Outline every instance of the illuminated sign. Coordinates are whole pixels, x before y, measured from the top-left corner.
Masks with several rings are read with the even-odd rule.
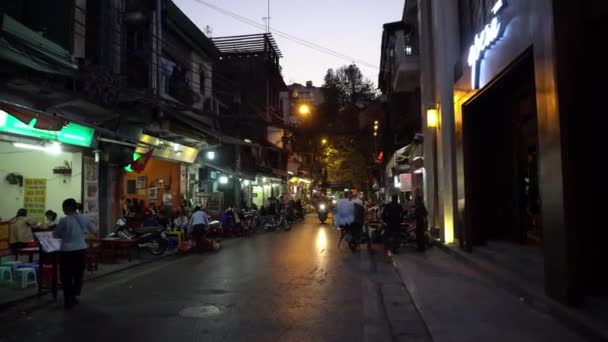
[[[73,123],[69,123],[59,131],[51,131],[34,128],[37,119],[34,118],[28,125],[4,111],[0,110],[0,132],[36,138],[51,141],[56,141],[67,144],[86,147],[90,147],[95,130],[91,128]]]
[[[473,89],[479,89],[479,70],[485,51],[490,48],[493,43],[501,36],[501,24],[499,20],[496,16],[500,11],[504,6],[503,0],[498,0],[491,10],[492,14],[495,15],[492,19],[490,23],[486,25],[482,31],[475,35],[473,44],[470,48],[467,61],[469,66],[471,67],[471,83]]]

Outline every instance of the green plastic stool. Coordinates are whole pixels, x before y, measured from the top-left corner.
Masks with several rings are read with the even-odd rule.
[[[12,274],[13,270],[11,266],[0,266],[0,284],[5,285],[12,285],[13,281],[13,276]]]
[[[35,268],[30,268],[24,267],[26,268],[20,268],[15,270],[16,276],[16,281],[21,289],[25,289],[32,285],[37,286],[38,282],[37,281],[37,272]]]

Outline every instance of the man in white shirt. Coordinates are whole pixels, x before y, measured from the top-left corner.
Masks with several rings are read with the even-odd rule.
[[[203,252],[203,240],[205,236],[205,232],[207,227],[209,223],[209,218],[207,214],[202,209],[198,206],[194,208],[194,210],[190,222],[190,227],[194,241],[195,241],[197,250],[199,252]]]

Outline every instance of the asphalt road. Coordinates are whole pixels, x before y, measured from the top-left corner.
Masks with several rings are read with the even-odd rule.
[[[312,215],[305,222],[294,225],[293,231],[264,233],[253,237],[226,241],[218,253],[169,258],[87,283],[80,303],[73,311],[65,312],[60,304],[52,304],[32,312],[6,317],[0,323],[0,341],[263,341],[430,341],[427,330],[393,266],[378,245],[370,251],[365,247],[353,254],[345,244],[338,248],[339,231],[327,225],[321,226]]]

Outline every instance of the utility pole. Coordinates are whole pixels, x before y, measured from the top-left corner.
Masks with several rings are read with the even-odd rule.
[[[262,18],[263,21],[264,19],[266,26],[266,33],[270,33],[270,18],[271,20],[270,11],[270,0],[268,0],[267,11],[267,16]]]

